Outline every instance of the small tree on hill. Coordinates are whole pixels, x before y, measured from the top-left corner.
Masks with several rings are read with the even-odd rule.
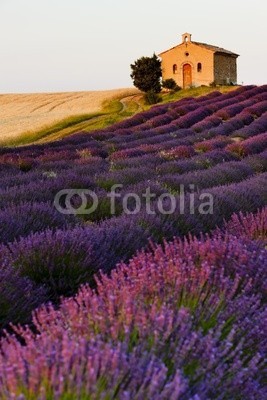
[[[134,86],[140,90],[146,93],[150,92],[155,93],[159,93],[161,90],[161,79],[162,75],[161,62],[154,52],[153,57],[142,57],[134,62],[134,64],[131,64],[132,73],[130,75],[133,80]]]

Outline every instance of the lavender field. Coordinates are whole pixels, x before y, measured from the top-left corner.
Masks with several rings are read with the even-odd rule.
[[[267,315],[266,306],[267,272],[267,85],[259,87],[246,86],[225,94],[216,91],[206,96],[156,106],[103,130],[76,133],[57,142],[13,148],[0,148],[0,330],[1,334],[0,369],[0,400],[96,400],[101,399],[146,400],[263,400],[267,398],[266,377]],[[88,191],[92,191],[98,200],[97,208],[91,212],[93,200]],[[148,190],[152,195],[149,210],[144,195]],[[212,199],[212,210],[203,204],[203,198]]]

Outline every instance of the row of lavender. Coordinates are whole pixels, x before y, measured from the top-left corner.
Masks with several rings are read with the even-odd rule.
[[[79,134],[54,143],[13,149],[1,149],[0,160],[0,258],[2,283],[0,287],[2,303],[0,321],[2,327],[7,326],[8,322],[28,321],[32,308],[50,299],[58,303],[60,296],[72,296],[83,283],[95,284],[94,274],[101,269],[109,273],[119,261],[128,259],[139,249],[147,246],[149,239],[159,242],[178,236],[208,232],[219,226],[235,212],[256,210],[266,205],[267,170],[266,135],[267,128],[266,113],[267,107],[266,96],[267,86],[261,87],[245,87],[224,95],[217,93],[197,99],[188,99],[169,105],[159,106],[106,130]],[[99,201],[98,209],[92,214],[80,215],[63,215],[56,210],[53,204],[56,193],[65,188],[90,189],[97,194]],[[137,215],[124,216],[122,199],[131,192],[141,196],[142,208]],[[157,208],[158,197],[169,191],[176,199],[177,207],[172,215],[163,215]],[[214,208],[212,215],[202,215],[198,212],[201,194],[205,191],[213,196]],[[116,199],[114,216],[107,195],[114,184],[123,184],[120,197]],[[147,214],[142,194],[149,188],[156,196],[151,205],[155,215]],[[180,185],[184,185],[186,207],[182,213],[180,202]],[[168,199],[164,199],[163,207],[169,209]],[[193,213],[189,205],[194,193]],[[129,208],[136,205],[130,201]]]
[[[19,176],[5,177],[1,179],[2,187],[0,191],[0,209],[1,221],[10,220],[9,226],[0,225],[0,241],[9,242],[20,236],[28,235],[27,221],[30,217],[32,231],[39,231],[49,227],[51,228],[71,226],[81,223],[80,219],[71,216],[67,217],[57,212],[52,205],[55,195],[61,190],[67,188],[77,188],[91,189],[97,193],[99,201],[99,206],[96,212],[85,217],[95,221],[111,217],[108,199],[108,194],[114,184],[123,184],[121,197],[116,200],[116,215],[120,214],[123,195],[130,192],[140,194],[145,192],[146,188],[150,187],[152,192],[158,196],[169,190],[178,195],[180,185],[184,185],[187,193],[191,184],[198,190],[240,182],[246,178],[251,178],[253,182],[265,174],[267,165],[266,148],[259,140],[258,145],[262,146],[263,152],[240,159],[224,151],[213,151],[185,160],[179,160],[161,163],[157,165],[157,159],[151,155],[131,161],[137,166],[129,166],[121,170],[108,169],[108,165],[106,161],[91,159],[88,164],[76,167],[70,162],[64,162],[65,168],[60,171],[51,171],[45,174],[35,170],[27,173],[20,173]],[[35,219],[38,212],[43,218]]]
[[[129,264],[120,264],[110,277],[103,274],[97,279],[97,287],[94,291],[88,286],[83,286],[75,297],[63,300],[59,307],[45,306],[34,313],[34,329],[15,327],[17,337],[9,334],[1,340],[0,365],[0,397],[4,400],[58,400],[62,399],[77,400],[107,399],[136,400],[150,399],[161,400],[220,400],[227,399],[266,400],[267,391],[264,383],[265,359],[267,341],[266,336],[267,242],[267,207],[256,214],[236,215],[221,229],[208,236],[183,240],[177,239],[162,246],[152,245],[150,252],[142,252],[131,260]],[[81,235],[76,242],[83,240]]]
[[[77,134],[60,142],[56,142],[44,145],[34,146],[29,146],[24,149],[2,149],[1,154],[7,159],[11,156],[10,162],[33,156],[41,161],[50,160],[58,160],[57,153],[73,158],[79,156],[79,150],[89,149],[92,155],[105,157],[121,149],[138,148],[142,144],[167,142],[171,133],[175,138],[195,141],[200,141],[202,135],[205,141],[209,136],[225,135],[230,136],[233,132],[237,136],[245,138],[266,131],[266,113],[267,99],[266,86],[260,87],[243,87],[234,92],[223,95],[216,93],[196,99],[187,99],[168,105],[155,107],[130,119],[115,125],[111,128],[91,134]],[[195,132],[201,135],[194,136]]]

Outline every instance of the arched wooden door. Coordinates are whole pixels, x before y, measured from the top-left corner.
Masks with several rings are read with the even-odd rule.
[[[185,64],[183,67],[183,87],[186,88],[190,87],[192,84],[192,68],[190,64]]]

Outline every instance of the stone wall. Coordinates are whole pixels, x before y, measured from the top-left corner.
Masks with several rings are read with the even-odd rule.
[[[220,54],[214,54],[214,80],[216,84],[224,84],[237,83],[237,66],[236,57],[230,55]]]

